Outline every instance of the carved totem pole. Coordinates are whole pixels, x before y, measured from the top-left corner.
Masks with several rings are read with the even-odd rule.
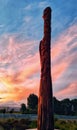
[[[40,50],[40,56],[41,68],[41,72],[40,87],[39,94],[38,109],[38,130],[54,130],[54,125],[53,110],[52,92],[52,88],[51,75],[51,62],[50,51],[51,35],[51,9],[52,8],[48,7],[44,10],[43,16],[44,22],[44,36],[40,43],[39,52]]]

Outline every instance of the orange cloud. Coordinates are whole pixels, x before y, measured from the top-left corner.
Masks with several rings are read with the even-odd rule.
[[[9,100],[17,101],[21,100],[27,97],[30,93],[30,92],[37,93],[38,93],[38,86],[39,82],[37,78],[33,79],[32,77],[32,79],[28,78],[37,73],[38,73],[38,72],[40,68],[39,66],[40,66],[38,53],[31,55],[32,54],[27,55],[28,51],[30,51],[33,47],[33,45],[31,45],[35,42],[33,41],[32,41],[25,43],[18,43],[20,44],[16,43],[16,42],[14,38],[10,37],[8,41],[7,48],[4,48],[3,52],[5,53],[3,55],[7,58],[3,59],[1,55],[1,58],[0,58],[3,68],[0,68],[0,96],[3,98],[0,100],[5,101],[11,101]],[[7,70],[5,67],[4,69],[4,65],[8,65],[8,66]],[[7,54],[6,56],[5,50],[7,50]],[[9,58],[10,56],[10,60]],[[36,79],[36,83],[35,81]]]
[[[2,90],[0,92],[0,97],[2,97],[2,100],[0,101],[4,101],[3,102],[12,100],[15,101],[19,101],[27,98],[28,97],[30,93],[34,93],[38,94],[38,91],[39,81],[36,77],[36,79],[35,78],[33,80],[29,79],[27,79],[27,83],[26,81],[24,86],[22,86],[16,85],[15,82],[9,83],[9,85],[7,81],[5,85],[4,83],[5,87],[7,87],[7,90],[6,91]],[[36,80],[36,82],[34,81]]]
[[[9,100],[17,101],[21,100],[25,98],[31,93],[37,93],[38,95],[39,79],[40,79],[39,76],[35,76],[38,74],[39,75],[40,70],[40,66],[39,53],[37,52],[34,53],[34,45],[37,44],[33,42],[35,41],[31,41],[22,43],[17,43],[14,37],[9,37],[8,43],[6,47],[4,49],[2,55],[0,55],[0,60],[2,64],[2,66],[0,69],[0,97],[2,97],[1,101],[11,101]],[[57,80],[60,82],[62,76],[65,74],[67,75],[68,68],[70,68],[70,63],[71,65],[72,60],[76,58],[76,53],[74,53],[74,52],[70,54],[70,50],[71,50],[76,47],[77,47],[76,41],[74,41],[74,40],[77,35],[76,30],[75,32],[76,25],[74,25],[70,27],[57,38],[53,45],[52,50],[51,48],[52,64],[52,75],[53,85]],[[73,87],[64,86],[66,87],[66,89],[56,93],[53,93],[57,96],[60,97],[62,91],[62,95],[64,94],[70,95],[74,89],[70,89]],[[70,44],[73,40],[73,43],[70,47]],[[6,55],[6,51],[7,49],[7,53]],[[75,92],[74,90],[73,95]],[[67,94],[66,92],[67,89]],[[35,42],[37,42],[36,40]],[[57,85],[56,87],[58,87]]]

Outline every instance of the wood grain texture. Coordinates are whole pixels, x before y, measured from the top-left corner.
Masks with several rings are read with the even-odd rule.
[[[44,36],[43,38],[40,42],[39,51],[40,55],[41,71],[40,87],[39,91],[39,95],[38,110],[38,130],[54,130],[54,125],[53,110],[52,94],[52,88],[51,73],[51,62],[50,51],[51,35],[51,9],[52,8],[48,7],[44,10],[43,16],[44,22]]]

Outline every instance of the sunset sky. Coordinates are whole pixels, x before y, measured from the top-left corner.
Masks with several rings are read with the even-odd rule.
[[[52,9],[52,32],[51,53],[51,70],[53,85],[53,95],[57,97],[58,99],[71,98],[69,99],[77,98],[77,0],[0,0],[0,105],[8,105],[19,106],[22,102],[26,102],[26,98],[28,97],[30,93],[34,93],[38,95],[38,91],[40,82],[40,69],[39,48],[39,43],[40,41],[43,37],[43,21],[42,16],[44,8],[48,7],[49,5]]]

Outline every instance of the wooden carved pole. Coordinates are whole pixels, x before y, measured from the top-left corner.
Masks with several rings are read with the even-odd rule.
[[[43,16],[44,22],[44,36],[40,43],[39,52],[40,50],[40,55],[41,69],[41,73],[40,86],[39,95],[38,110],[38,130],[54,130],[54,125],[53,110],[52,92],[52,88],[51,73],[51,64],[50,51],[51,35],[51,9],[52,8],[48,7],[44,10]]]

